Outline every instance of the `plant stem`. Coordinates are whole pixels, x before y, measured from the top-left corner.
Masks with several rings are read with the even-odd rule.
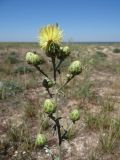
[[[53,69],[54,72],[53,73],[54,80],[56,83],[56,66],[55,61],[55,57],[52,57]]]
[[[50,92],[49,88],[46,88],[47,91],[51,99],[53,96],[51,92]]]
[[[59,142],[58,141],[59,146],[58,144],[59,156],[59,160],[62,160],[61,155],[61,146],[62,140],[61,129],[59,128],[61,128],[59,120],[62,118],[55,118],[52,114],[48,116],[55,122],[55,126],[57,127],[58,138]]]
[[[59,120],[58,116],[59,118],[58,112],[58,108],[57,106],[56,114],[57,124],[56,122],[58,136],[58,140],[59,140],[58,144],[59,156],[59,160],[62,160],[61,153],[61,145],[62,141],[61,132]],[[57,99],[58,93],[57,95],[57,90],[56,88],[55,99],[56,105],[57,103]]]
[[[48,78],[48,75],[45,73],[44,73],[43,69],[42,71],[38,65],[35,65],[36,69],[46,77]]]
[[[64,132],[62,136],[62,140],[66,139],[66,136],[69,131],[69,130],[73,125],[73,123],[71,123],[69,127],[66,129],[64,129]]]
[[[59,141],[59,145],[61,145],[62,139],[61,132],[60,128],[61,128],[59,120],[62,118],[60,117],[61,118],[56,118],[51,114],[48,116],[54,121],[56,126],[58,130],[58,135]]]
[[[59,70],[61,63],[62,65],[63,59],[61,59],[56,67],[56,72],[57,70],[60,75],[60,68]]]
[[[74,77],[74,75],[69,79],[59,88],[58,87],[58,91],[56,92],[58,92],[68,84]]]
[[[58,115],[58,108],[57,106],[56,115],[56,119],[53,119],[55,123],[57,128],[58,138],[59,142],[58,143],[59,157],[59,160],[62,160],[61,155],[61,145],[62,141],[61,136],[61,132],[59,120]],[[55,83],[56,81],[56,70],[57,72],[56,68],[55,57],[52,57],[53,71],[53,75]],[[57,105],[57,94],[58,96],[56,86],[55,84],[55,91],[56,89],[55,96],[55,102]],[[53,118],[52,116],[51,118]]]

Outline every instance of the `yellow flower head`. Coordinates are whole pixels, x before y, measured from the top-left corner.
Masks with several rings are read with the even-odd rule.
[[[63,35],[62,36],[62,31],[60,29],[57,25],[48,25],[46,26],[41,28],[39,37],[40,43],[41,48],[46,49],[47,46],[50,41],[56,43],[54,44],[58,44],[59,45],[62,39]]]

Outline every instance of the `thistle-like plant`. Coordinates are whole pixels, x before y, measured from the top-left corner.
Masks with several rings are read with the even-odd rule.
[[[53,129],[56,131],[58,139],[59,153],[59,160],[63,159],[62,158],[61,153],[61,145],[63,141],[63,140],[67,139],[68,132],[70,131],[71,125],[66,129],[63,129],[63,127],[61,123],[62,116],[58,114],[59,107],[58,106],[57,99],[61,91],[75,76],[79,75],[82,71],[82,66],[80,61],[78,60],[72,62],[68,68],[67,72],[68,72],[65,79],[65,81],[61,86],[57,84],[59,83],[57,76],[58,77],[61,72],[61,65],[64,61],[70,54],[70,48],[67,46],[62,46],[61,43],[63,36],[62,32],[58,25],[48,25],[46,26],[41,28],[39,35],[40,46],[43,50],[48,58],[52,60],[51,61],[53,69],[53,76],[49,77],[48,76],[41,68],[41,58],[38,54],[31,52],[26,53],[26,61],[31,65],[35,66],[36,68],[44,77],[42,85],[44,86],[47,91],[49,95],[49,99],[46,99],[43,103],[43,110],[54,123],[54,125]],[[69,116],[72,126],[77,121],[80,119],[80,114],[79,109],[75,108],[70,112]],[[43,133],[38,133],[35,144],[40,146],[44,146],[46,143],[46,139]],[[49,89],[53,87],[52,91]]]

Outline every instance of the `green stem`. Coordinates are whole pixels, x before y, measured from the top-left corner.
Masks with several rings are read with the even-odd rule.
[[[57,70],[60,75],[60,65],[62,64],[63,60],[64,59],[61,59],[56,67],[56,72]]]
[[[47,91],[51,99],[53,96],[51,92],[50,92],[49,88],[46,88]]]
[[[55,123],[56,128],[57,127],[58,141],[59,139],[58,144],[59,158],[59,160],[62,160],[61,151],[61,146],[62,140],[61,129],[60,120],[61,118],[56,117],[58,118],[54,117],[51,113],[49,116]]]
[[[42,71],[38,65],[35,65],[36,69],[46,77],[48,78],[48,75],[45,73],[44,73],[43,69]]]
[[[64,132],[62,136],[62,142],[65,138],[66,140],[66,136],[69,131],[69,130],[73,125],[73,123],[71,123],[69,127],[66,129],[64,129]]]
[[[61,142],[62,144],[61,137],[61,133],[60,124],[58,118],[58,106],[56,112],[56,117],[57,121],[55,121],[57,127],[58,141],[59,139],[58,146],[59,156],[59,160],[62,160],[61,153]],[[55,83],[56,81],[56,70],[57,72],[56,68],[55,57],[52,57],[53,71],[53,75]],[[55,87],[55,102],[57,105],[57,93],[56,84]]]
[[[62,144],[61,137],[61,132],[59,120],[58,121],[57,125],[59,125],[57,127],[58,139],[59,140],[58,145],[59,156],[59,160],[62,160],[61,151],[61,142]],[[58,107],[57,106],[56,115],[56,119],[58,119],[59,115],[58,111]],[[57,95],[58,95],[56,91],[55,96],[55,102],[57,105]]]
[[[53,73],[54,80],[56,83],[56,66],[55,61],[55,57],[52,57],[53,69],[54,72]]]
[[[74,77],[74,75],[69,79],[58,89],[57,93],[69,83]]]

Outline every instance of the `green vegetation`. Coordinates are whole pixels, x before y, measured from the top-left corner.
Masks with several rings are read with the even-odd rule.
[[[3,99],[7,97],[8,96],[15,95],[17,93],[22,91],[22,90],[21,86],[16,83],[17,82],[11,81],[5,81],[0,83],[1,84],[0,89],[0,98]]]
[[[112,50],[114,51],[112,52],[116,53],[120,53],[120,49],[118,48],[116,48]]]
[[[5,60],[5,63],[11,64],[15,64],[19,62],[19,59],[17,54],[15,53],[17,52],[11,52]]]

